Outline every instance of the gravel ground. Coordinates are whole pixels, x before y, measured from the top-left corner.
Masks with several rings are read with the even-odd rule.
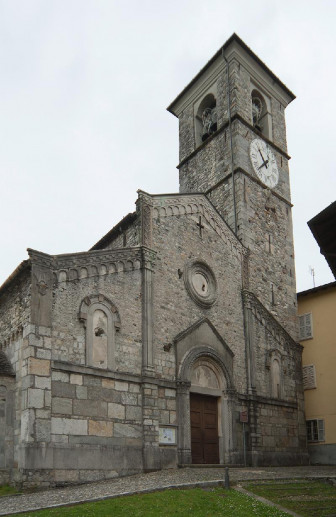
[[[64,488],[52,489],[15,496],[0,497],[0,516],[45,508],[101,499],[140,492],[200,483],[212,481],[214,482],[224,480],[225,470],[221,468],[189,468],[175,469],[143,474],[74,486]],[[336,478],[336,466],[311,466],[307,467],[283,467],[253,468],[229,468],[230,481],[243,481],[264,479],[307,478]]]

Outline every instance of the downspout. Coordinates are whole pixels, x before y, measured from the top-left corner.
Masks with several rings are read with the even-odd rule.
[[[231,163],[232,188],[233,201],[234,221],[234,231],[237,236],[237,225],[236,204],[235,187],[234,174],[233,151],[232,127],[231,114],[231,101],[230,96],[229,73],[229,64],[224,52],[224,46],[222,49],[222,55],[224,60],[226,64],[227,72],[227,83],[228,93],[227,97],[228,101],[228,113],[229,125],[230,141]]]

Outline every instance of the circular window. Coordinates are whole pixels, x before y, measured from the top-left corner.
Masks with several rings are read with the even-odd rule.
[[[205,308],[212,306],[217,297],[217,286],[215,277],[211,269],[206,263],[200,261],[197,261],[186,264],[184,278],[186,288],[190,296],[197,304]]]

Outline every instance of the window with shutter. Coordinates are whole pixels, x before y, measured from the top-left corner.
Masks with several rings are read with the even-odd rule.
[[[316,388],[316,381],[315,366],[313,365],[306,365],[308,366],[303,366],[303,386],[304,390],[307,390]]]
[[[317,442],[324,441],[325,439],[324,419],[316,419],[314,420],[310,420],[306,421],[307,437],[307,441],[310,442]]]
[[[313,337],[312,328],[312,314],[310,313],[306,313],[308,314],[299,315],[299,339],[302,340],[309,339]]]

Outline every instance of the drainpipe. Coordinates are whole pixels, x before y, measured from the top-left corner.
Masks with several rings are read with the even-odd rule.
[[[237,225],[236,204],[235,187],[234,174],[233,151],[232,129],[231,112],[230,86],[229,83],[229,64],[224,52],[224,46],[222,49],[222,55],[224,60],[226,64],[227,72],[227,81],[228,93],[227,97],[228,101],[228,111],[229,125],[230,141],[231,163],[232,188],[233,201],[234,219],[234,231],[237,236]]]

